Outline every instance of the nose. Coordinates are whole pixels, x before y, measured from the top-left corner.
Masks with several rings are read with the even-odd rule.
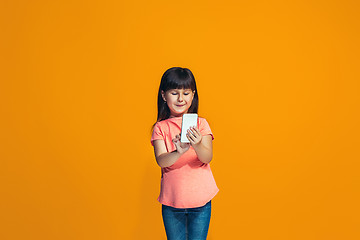
[[[179,96],[178,99],[179,102],[182,102],[183,99],[182,94],[177,95]]]

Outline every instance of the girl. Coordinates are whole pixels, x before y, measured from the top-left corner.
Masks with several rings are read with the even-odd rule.
[[[207,237],[211,214],[211,199],[217,194],[219,190],[216,184],[209,164],[212,159],[212,141],[214,138],[209,125],[205,118],[198,117],[198,126],[193,126],[186,135],[191,143],[181,143],[180,138],[182,115],[185,113],[198,113],[198,95],[194,76],[188,68],[174,67],[167,70],[162,77],[158,93],[158,112],[157,121],[153,126],[151,141],[154,151],[157,164],[161,167],[161,188],[158,200],[162,205],[162,216],[165,229],[168,240],[205,240]]]

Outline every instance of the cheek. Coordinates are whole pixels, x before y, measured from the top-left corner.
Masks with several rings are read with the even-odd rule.
[[[168,99],[169,103],[174,103],[176,100],[177,99],[173,96],[170,96]]]

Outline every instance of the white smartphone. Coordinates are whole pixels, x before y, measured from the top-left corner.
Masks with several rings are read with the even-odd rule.
[[[180,142],[184,143],[188,143],[190,142],[187,137],[186,134],[187,134],[187,130],[192,126],[194,126],[198,127],[197,124],[198,114],[194,113],[190,113],[186,114],[183,114],[182,119],[181,136]]]

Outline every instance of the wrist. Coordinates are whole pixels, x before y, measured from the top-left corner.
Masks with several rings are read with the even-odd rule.
[[[183,155],[187,150],[188,152],[188,149],[184,150],[183,149],[180,151],[177,149],[175,150],[179,157]]]
[[[176,149],[176,153],[180,156],[185,152],[180,152],[177,150]]]
[[[199,148],[200,146],[201,148],[201,142],[200,142],[196,144],[193,144],[192,146],[194,149],[195,150]]]

